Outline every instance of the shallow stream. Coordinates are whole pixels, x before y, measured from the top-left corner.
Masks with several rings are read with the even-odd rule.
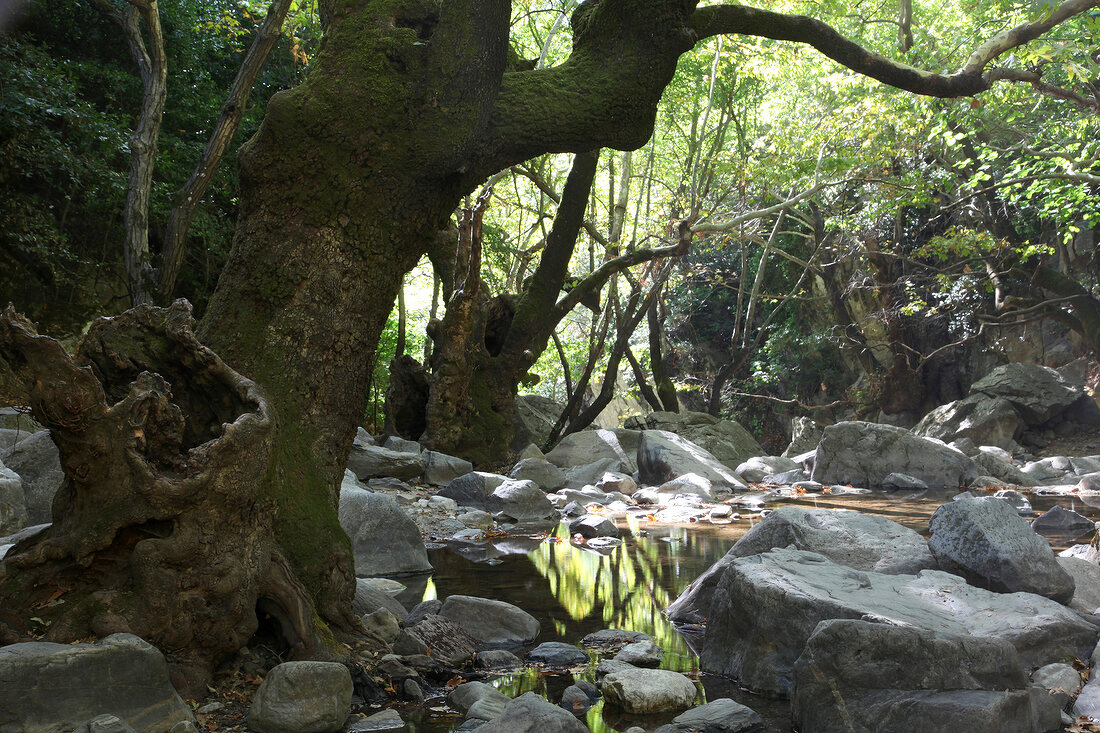
[[[698,634],[681,634],[661,613],[685,587],[728,550],[733,543],[761,518],[759,513],[742,511],[743,518],[724,524],[701,522],[684,525],[655,524],[644,519],[630,524],[634,536],[624,536],[623,545],[601,554],[569,541],[567,525],[546,525],[527,534],[511,534],[480,545],[449,545],[430,550],[429,556],[435,571],[431,578],[401,579],[410,586],[398,596],[408,609],[423,599],[460,594],[503,600],[518,606],[539,619],[542,631],[535,643],[558,641],[577,644],[584,635],[608,627],[649,633],[666,652],[661,667],[687,673],[697,680],[697,704],[728,696],[754,709],[765,719],[769,731],[790,731],[789,704],[741,691],[733,680],[700,673],[693,648],[703,641]],[[806,496],[767,502],[769,510],[785,504],[854,510],[885,516],[927,536],[928,520],[937,507],[958,491],[873,491],[868,493]],[[575,677],[594,681],[593,666],[581,674],[547,675],[533,669],[502,675],[492,682],[511,697],[533,690],[556,702]],[[399,708],[410,733],[442,733],[460,726],[462,719],[443,713],[440,699],[422,705]],[[629,718],[613,710],[604,710],[602,702],[588,712],[585,721],[594,733],[620,731],[637,724],[650,731],[674,716]],[[1073,497],[1028,495],[1037,516],[1057,503],[1100,521],[1100,509]],[[1047,536],[1056,551],[1074,543],[1074,536]]]

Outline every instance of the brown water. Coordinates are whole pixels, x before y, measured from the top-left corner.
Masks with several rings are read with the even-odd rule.
[[[788,703],[760,697],[739,689],[734,681],[700,673],[693,647],[702,641],[697,634],[681,634],[661,613],[683,589],[716,560],[760,518],[756,513],[726,524],[657,525],[644,520],[631,524],[636,533],[614,550],[600,554],[567,540],[567,530],[547,525],[541,532],[505,537],[487,545],[442,547],[429,552],[435,576],[410,586],[400,597],[408,608],[423,599],[460,594],[486,597],[511,602],[538,618],[543,629],[536,643],[547,641],[577,643],[584,635],[605,628],[620,628],[649,633],[666,652],[661,667],[687,673],[698,681],[697,704],[728,696],[756,710],[766,721],[769,731],[791,731]],[[853,510],[885,516],[926,535],[930,514],[958,491],[879,491],[859,494],[802,496],[768,503],[768,509],[787,504]],[[556,702],[575,676],[541,674],[535,669],[501,676],[493,682],[511,697],[533,690]],[[420,706],[401,709],[409,733],[440,733],[453,730],[462,720],[430,709],[442,703],[439,699]],[[588,712],[586,722],[594,733],[612,733],[637,724],[650,731],[674,716],[630,719],[600,704]],[[1074,497],[1028,496],[1037,515],[1057,503],[1098,521],[1100,510]],[[1073,537],[1048,537],[1056,550],[1073,543]],[[543,536],[546,531],[559,533],[563,539]],[[575,678],[594,679],[591,670]]]

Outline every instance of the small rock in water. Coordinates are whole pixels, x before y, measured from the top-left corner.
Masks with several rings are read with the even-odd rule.
[[[585,680],[581,680],[563,690],[560,706],[576,714],[582,714],[592,707],[598,700],[600,696],[598,688],[593,684]]]
[[[588,646],[610,648],[615,648],[642,641],[652,641],[652,637],[642,632],[618,629],[604,629],[586,635],[581,641],[581,645]]]
[[[514,654],[505,650],[487,650],[479,652],[476,656],[475,661],[476,666],[481,669],[497,669],[518,668],[523,666],[522,660]]]
[[[694,683],[682,674],[668,670],[630,668],[609,674],[601,680],[600,688],[608,702],[618,705],[627,713],[646,714],[687,708],[691,706],[696,696],[696,689]]]
[[[344,729],[344,733],[363,733],[401,729],[405,724],[397,710],[390,708],[354,722]]]
[[[755,711],[728,698],[721,698],[687,711],[677,716],[668,724],[657,729],[654,733],[693,733],[697,731],[707,731],[707,733],[763,733],[765,729],[764,722]]]
[[[655,668],[659,666],[665,651],[653,641],[642,641],[629,644],[613,657],[617,661],[623,661],[638,667],[649,668]]]
[[[1037,517],[1032,524],[1032,528],[1037,532],[1077,532],[1094,531],[1096,527],[1093,521],[1076,512],[1059,505],[1055,505],[1051,509]]]
[[[527,654],[527,661],[547,666],[558,667],[566,667],[588,663],[588,654],[574,645],[561,642],[544,642]]]

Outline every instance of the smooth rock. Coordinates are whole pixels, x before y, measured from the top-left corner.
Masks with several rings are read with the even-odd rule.
[[[392,435],[387,437],[382,443],[382,447],[392,451],[420,454],[424,450],[419,442]]]
[[[1091,718],[1095,721],[1100,721],[1100,677],[1093,677],[1088,682],[1081,690],[1074,703],[1073,710],[1073,716],[1087,716]]]
[[[1080,673],[1071,665],[1063,663],[1053,663],[1044,666],[1034,671],[1031,676],[1032,682],[1050,691],[1063,692],[1072,696],[1077,694],[1083,685]]]
[[[1019,438],[1026,424],[1011,402],[1001,397],[991,397],[984,394],[977,394],[941,406],[928,413],[912,430],[915,434],[948,442],[967,439],[978,445],[989,445],[1007,449]]]
[[[464,714],[468,713],[476,704],[482,701],[493,701],[498,703],[501,711],[511,700],[496,688],[486,683],[474,681],[476,682],[466,682],[458,685],[447,694],[447,703]]]
[[[567,667],[586,664],[589,660],[586,652],[571,644],[559,642],[543,642],[527,654],[527,661],[533,663],[554,667]]]
[[[712,480],[694,473],[687,473],[673,478],[657,487],[658,503],[666,503],[671,497],[683,495],[697,496],[707,501],[713,501],[717,498]]]
[[[26,501],[21,478],[13,471],[0,462],[0,536],[10,535],[26,527],[29,521]]]
[[[800,732],[815,733],[843,730],[931,733],[953,730],[1040,733],[1060,726],[1059,704],[1048,695],[1032,696],[1014,646],[1003,640],[956,635],[850,619],[835,619],[819,622],[794,667],[792,716]]]
[[[477,471],[473,471],[454,479],[435,495],[454,499],[458,505],[485,511],[492,513],[500,510],[500,500],[492,496],[492,492],[509,479],[503,475]]]
[[[492,497],[499,502],[499,511],[518,522],[531,521],[546,519],[554,515],[555,511],[550,501],[546,498],[546,494],[531,480],[515,480],[509,479],[493,490]]]
[[[1042,595],[1062,603],[1070,602],[1074,591],[1074,581],[1057,563],[1048,543],[1004,501],[991,498],[962,499],[942,505],[934,513],[929,524],[931,535],[928,546],[942,569],[961,575],[977,585],[1001,592],[1010,593],[1022,591]]]
[[[282,663],[271,669],[254,696],[248,718],[248,726],[259,733],[334,733],[341,730],[349,714],[353,687],[351,676],[344,664],[328,662],[299,661]]]
[[[737,422],[718,418],[706,413],[687,411],[677,413],[657,411],[640,417],[629,418],[624,424],[628,428],[665,431],[676,434],[693,444],[701,447],[730,470],[734,470],[738,465],[752,457],[761,455],[765,452],[749,432]]]
[[[26,642],[0,647],[0,730],[5,732],[58,733],[71,730],[104,713],[116,716],[139,733],[159,733],[181,722],[195,722],[191,710],[172,687],[165,658],[159,650],[133,634],[112,634],[92,644],[60,644],[48,642]]]
[[[52,506],[54,497],[65,479],[58,450],[50,435],[50,430],[41,430],[20,440],[0,455],[4,465],[20,477],[23,490],[28,523],[33,525],[52,521]]]
[[[582,714],[592,707],[598,700],[600,696],[598,688],[590,682],[581,680],[563,690],[559,705],[575,715]]]
[[[478,728],[479,733],[588,733],[588,727],[579,721],[570,712],[550,703],[546,699],[534,692],[528,692],[509,702],[505,707],[501,715]]]
[[[495,670],[504,669],[515,669],[523,666],[522,660],[514,654],[505,650],[486,650],[477,653],[475,663],[478,668]]]
[[[762,553],[778,547],[787,547],[821,553],[835,562],[856,569],[891,574],[914,574],[923,569],[937,568],[936,563],[924,539],[914,531],[883,517],[856,512],[785,506],[771,512],[760,522],[754,526],[721,558],[690,585],[666,610],[672,620],[684,623],[704,623],[709,615],[711,599],[726,566],[736,558]]]
[[[659,666],[664,656],[664,650],[654,642],[646,640],[632,643],[625,646],[615,655],[614,659],[642,668],[655,668]]]
[[[670,723],[656,729],[655,733],[764,733],[767,729],[761,717],[754,710],[728,698],[719,698],[699,707],[693,708],[675,717]]]
[[[615,523],[600,515],[587,515],[571,522],[569,526],[570,535],[579,534],[586,538],[603,537],[618,537],[619,531]]]
[[[622,647],[628,644],[645,641],[652,641],[652,637],[646,633],[620,629],[604,629],[585,635],[580,642],[584,646],[608,648]]]
[[[510,479],[533,481],[544,492],[552,492],[565,486],[567,482],[566,476],[560,468],[544,458],[525,458],[515,465],[509,475]]]
[[[801,466],[788,457],[758,455],[740,463],[735,469],[735,473],[744,481],[750,483],[758,483],[764,480],[766,476],[792,471],[801,471]]]
[[[687,708],[692,705],[696,697],[696,689],[694,683],[682,674],[670,670],[633,668],[618,671],[604,676],[600,682],[600,689],[608,703],[620,706],[626,713],[636,714],[649,714]]]
[[[611,460],[608,470],[631,474],[637,469],[635,458],[640,436],[639,431],[622,429],[598,429],[579,431],[566,436],[546,456],[547,460],[562,469],[591,464],[597,461]]]
[[[424,472],[425,461],[421,454],[393,450],[373,445],[353,445],[348,461],[347,466],[359,479],[364,481],[378,477],[390,477],[408,481],[418,477]]]
[[[929,488],[927,484],[921,479],[901,473],[892,473],[883,478],[882,487],[888,489],[897,489],[924,490]]]
[[[366,628],[388,644],[394,642],[399,636],[401,629],[397,619],[392,612],[385,608],[380,608],[372,613],[361,615],[361,621]]]
[[[440,615],[452,621],[487,647],[500,647],[517,646],[531,642],[538,636],[540,629],[539,622],[532,616],[516,606],[502,601],[462,595],[453,595],[446,598],[439,611]]]
[[[1094,521],[1074,511],[1060,505],[1056,505],[1035,518],[1032,524],[1032,530],[1042,533],[1077,532],[1089,532],[1097,530]]]
[[[734,559],[726,568],[713,596],[701,664],[702,670],[737,678],[744,687],[771,694],[788,694],[792,667],[818,622],[832,618],[857,618],[959,635],[983,636],[1006,640],[1016,647],[1023,664],[1037,666],[1090,652],[1095,642],[1096,629],[1074,612],[1044,597],[1025,593],[1001,594],[966,585],[960,577],[935,570],[922,570],[919,575],[891,575],[855,570],[835,563],[820,554],[780,547],[767,553]]]
[[[992,397],[1001,397],[1012,404],[1029,426],[1045,423],[1066,410],[1084,394],[1078,386],[1051,368],[1035,364],[1012,363],[998,367],[970,387],[971,395],[979,393]]]
[[[425,482],[434,486],[444,486],[454,479],[473,471],[473,464],[467,460],[435,451],[427,450],[422,453],[424,461],[424,467],[422,477]]]
[[[1068,556],[1057,556],[1056,560],[1061,568],[1073,579],[1075,586],[1074,595],[1067,605],[1071,608],[1088,613],[1095,613],[1100,607],[1100,565],[1078,557]]]
[[[631,476],[620,472],[612,471],[606,471],[594,484],[596,488],[606,493],[615,492],[626,494],[630,494],[637,488],[637,484]]]
[[[817,450],[811,478],[823,484],[846,484],[866,488],[879,487],[890,473],[902,473],[917,479],[934,488],[965,486],[984,472],[973,460],[962,453],[939,442],[915,435],[907,430],[893,426],[866,422],[851,421],[838,423],[826,428]]]
[[[792,417],[791,428],[792,438],[790,443],[781,456],[791,458],[816,449],[824,429],[810,418],[806,417]]]
[[[637,453],[639,478],[642,483],[660,486],[676,477],[688,474],[696,474],[710,481],[714,490],[745,490],[748,485],[735,475],[732,470],[703,448],[673,433],[661,430],[646,430],[642,434]]]
[[[347,490],[340,493],[339,522],[351,540],[357,576],[391,575],[426,572],[432,570],[420,532],[415,523],[391,496],[362,490]]]

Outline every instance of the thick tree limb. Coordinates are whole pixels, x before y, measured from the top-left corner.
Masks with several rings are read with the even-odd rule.
[[[995,35],[973,51],[963,66],[953,74],[937,74],[895,61],[868,50],[848,39],[823,22],[806,16],[787,15],[739,5],[719,5],[700,8],[692,14],[689,24],[701,39],[723,33],[735,33],[806,44],[849,69],[895,87],[918,94],[946,98],[972,95],[988,89],[996,81],[1009,79],[1012,74],[1000,69],[985,70],[989,64],[1003,54],[1035,39],[1057,25],[1100,4],[1097,0],[1066,0],[1040,22],[1024,23]]]

